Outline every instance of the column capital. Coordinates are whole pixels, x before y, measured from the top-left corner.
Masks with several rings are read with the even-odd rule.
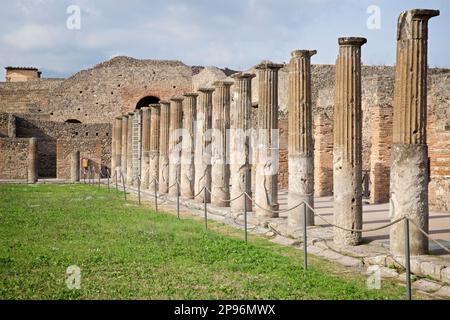
[[[134,114],[134,112],[130,112],[129,111],[128,116],[133,116]]]
[[[337,39],[340,46],[359,46],[359,47],[367,43],[367,39],[362,37],[342,37]]]
[[[196,97],[200,94],[194,92],[191,92],[183,94],[184,97]]]
[[[309,58],[314,55],[317,54],[317,50],[295,50],[291,52],[291,57],[294,58]]]
[[[284,67],[284,65],[283,64],[279,64],[272,62],[268,60],[263,60],[262,62],[255,66],[255,69],[279,69]]]
[[[405,11],[400,14],[398,19],[397,30],[397,40],[418,39],[428,39],[428,31],[427,24],[429,19],[436,16],[440,16],[440,11],[431,9],[414,9]],[[419,26],[416,24],[419,23]]]
[[[220,80],[221,81],[216,81],[212,84],[216,87],[230,87],[234,84],[233,83],[232,81]]]
[[[170,104],[170,101],[168,100],[160,100],[159,103],[161,105],[166,104],[164,105]]]
[[[215,88],[207,87],[202,87],[198,89],[199,92],[206,93],[210,93],[215,91]]]
[[[255,77],[256,77],[256,75],[252,73],[240,72],[239,72],[231,75],[231,77],[237,80],[238,79],[251,79]]]
[[[180,96],[174,96],[170,98],[170,101],[180,102],[184,100],[184,98]]]

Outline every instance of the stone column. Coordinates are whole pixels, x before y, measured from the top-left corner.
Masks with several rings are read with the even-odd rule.
[[[27,173],[28,171],[27,178],[28,176],[27,182],[30,184],[35,184],[38,180],[38,147],[37,145],[38,143],[36,138],[30,138],[29,140],[29,144],[27,162]]]
[[[73,151],[71,154],[71,181],[72,183],[79,182],[80,180],[80,151]]]
[[[213,98],[212,97],[214,90],[213,88],[201,88],[198,90],[200,93],[198,101],[197,118],[196,137],[194,163],[195,161],[195,194],[198,194],[205,186],[208,190],[206,192],[206,201],[208,204],[211,200],[209,189],[211,191],[211,159],[212,115],[212,103]],[[201,194],[197,196],[196,200],[200,202],[204,202],[205,193],[202,192]]]
[[[169,132],[170,120],[170,101],[160,101],[160,132],[159,165],[159,194],[167,194],[169,185],[169,138],[170,130]]]
[[[116,117],[114,121],[115,127],[114,131],[115,141],[114,155],[116,167],[115,168],[115,174],[119,174],[120,177],[121,164],[121,160],[122,142],[122,118],[120,117]]]
[[[361,46],[368,41],[364,38],[349,37],[347,38],[339,38],[339,52],[336,63],[336,86],[334,120],[333,177],[334,203],[334,223],[339,226],[350,229],[362,229],[362,122],[361,99]],[[334,228],[334,242],[340,245],[358,245],[361,240],[361,232],[352,232]]]
[[[151,122],[150,126],[151,130],[150,139],[149,170],[149,188],[151,191],[158,190],[159,172],[159,153],[160,131],[160,104],[150,104],[151,116]]]
[[[194,152],[195,148],[195,126],[196,118],[197,98],[198,94],[194,93],[187,93],[183,102],[183,134],[182,143],[181,166],[181,177],[180,188],[181,196],[192,199],[195,195],[194,191],[195,177]]]
[[[127,164],[127,159],[128,153],[127,155],[128,138],[127,140],[128,134],[128,115],[124,115],[123,117],[122,115],[122,135],[121,140],[122,138],[121,158],[121,172],[123,176],[126,176],[128,162]]]
[[[420,228],[428,232],[428,192],[429,174],[428,151],[426,134],[427,116],[427,58],[428,20],[440,14],[438,10],[422,10],[416,9],[404,12],[400,16],[398,21],[397,44],[397,59],[395,81],[393,120],[393,144],[391,152],[390,194],[390,214],[392,221],[408,215]],[[404,223],[399,223],[392,226],[390,230],[390,250],[395,255],[404,255]],[[416,255],[426,254],[428,250],[428,240],[418,229],[411,225],[410,232],[410,242],[411,254]]]
[[[258,217],[278,217],[278,213],[271,213],[270,210],[276,211],[279,209],[278,198],[278,184],[277,186],[278,172],[279,139],[278,130],[278,70],[284,66],[281,64],[276,64],[269,61],[264,61],[256,66],[258,73],[258,85],[259,89],[258,96],[259,103],[258,108],[258,125],[257,134],[258,138],[257,153],[255,197],[255,202],[259,205],[255,207],[255,212]]]
[[[145,189],[149,188],[150,178],[150,156],[151,122],[151,111],[149,107],[143,107],[142,110],[142,157],[141,180],[141,189]]]
[[[113,179],[116,175],[117,162],[116,149],[116,138],[117,140],[116,133],[116,123],[115,118],[112,123],[112,128],[111,135],[112,133],[111,140],[111,168]]]
[[[290,62],[289,69],[288,106],[288,156],[289,184],[288,207],[290,208],[304,201],[314,208],[314,151],[312,131],[312,109],[311,98],[312,94],[311,81],[311,57],[318,52],[314,50],[296,50],[291,53],[292,58]],[[303,207],[292,210],[288,214],[288,224],[297,228],[304,225]],[[314,225],[314,212],[308,208],[306,222],[308,226]]]
[[[213,101],[212,122],[213,132],[211,146],[212,144],[212,157],[211,161],[212,165],[211,192],[211,203],[218,207],[229,207],[230,191],[229,187],[230,181],[230,170],[227,155],[227,131],[230,126],[230,88],[233,83],[225,81],[218,81],[214,83],[215,89],[213,96]]]
[[[177,196],[177,189],[176,182],[180,183],[180,177],[181,169],[180,165],[181,159],[181,145],[182,137],[181,133],[182,123],[182,105],[183,97],[175,97],[171,99],[170,110],[169,143],[169,195],[173,196]]]
[[[129,113],[128,116],[128,121],[127,142],[127,170],[125,179],[127,184],[131,185],[133,181],[133,152],[132,137],[134,117],[134,113]]]
[[[233,101],[231,105],[230,120],[230,158],[231,184],[231,198],[233,199],[245,192],[252,197],[251,185],[250,142],[250,122],[252,110],[252,103],[251,99],[252,95],[251,84],[255,74],[245,73],[237,73],[232,75],[235,81],[233,90],[234,94]],[[231,211],[235,217],[244,211],[245,203],[247,203],[246,207],[248,211],[252,211],[252,202],[248,197],[243,196],[237,200],[231,202]]]

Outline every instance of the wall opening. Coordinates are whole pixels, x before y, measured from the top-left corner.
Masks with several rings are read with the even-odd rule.
[[[159,103],[160,99],[160,98],[153,96],[149,96],[145,97],[140,100],[139,101],[136,106],[136,109],[140,109],[147,106],[151,104],[155,104]]]
[[[80,123],[78,124],[82,123],[82,122],[76,119],[69,119],[64,122],[69,123]]]

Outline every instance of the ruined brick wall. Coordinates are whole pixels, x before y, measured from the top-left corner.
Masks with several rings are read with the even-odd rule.
[[[450,73],[432,75],[429,80],[427,135],[429,149],[430,169],[429,200],[430,206],[430,210],[443,211],[450,211],[450,89]]]
[[[108,161],[102,155],[106,154],[105,146],[102,142],[102,139],[97,138],[71,139],[62,138],[57,140],[57,179],[69,179],[71,174],[71,155],[73,151],[80,151],[80,159],[85,158],[89,159],[95,172],[96,179],[100,170],[102,176],[106,176],[106,168],[109,168],[109,164],[104,161]]]
[[[9,119],[9,115],[6,113],[0,113],[0,138],[8,137]]]
[[[38,79],[24,82],[0,82],[0,112],[17,113],[43,113],[47,112],[49,101],[49,97],[52,90],[62,83],[63,79]]]
[[[38,120],[33,117],[27,117],[27,115],[22,115],[22,117],[17,116],[16,124],[18,137],[34,137],[38,138],[38,150],[39,164],[38,168],[40,177],[57,177],[57,140],[65,140],[68,146],[72,145],[81,145],[87,141],[98,140],[101,142],[102,158],[101,163],[104,170],[110,166],[111,150],[111,131],[112,129],[110,124],[82,124],[62,123]]]
[[[21,138],[0,138],[0,179],[27,179],[27,162],[29,143],[29,139]]]
[[[147,96],[153,96],[162,99],[167,99],[174,95],[181,94],[192,90],[192,69],[181,62],[177,61],[149,60],[139,60],[126,57],[117,57],[96,66],[90,69],[79,72],[65,81],[51,92],[49,106],[46,112],[51,115],[50,120],[63,122],[69,119],[75,119],[85,123],[111,123],[116,116],[133,111],[140,100]]]

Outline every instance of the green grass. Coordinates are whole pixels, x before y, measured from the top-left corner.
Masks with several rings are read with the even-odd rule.
[[[252,236],[247,246],[242,240],[242,232],[222,224],[210,222],[210,231],[204,232],[202,221],[185,217],[180,221],[172,214],[154,212],[146,206],[139,207],[133,201],[125,202],[122,196],[116,192],[85,185],[0,185],[0,299],[404,299],[404,288],[385,280],[381,290],[367,290],[365,277],[335,264],[310,256],[310,269],[305,272],[302,268],[302,252],[296,249],[280,246],[262,238]],[[69,290],[65,283],[67,266],[76,265],[81,268],[81,290]]]

